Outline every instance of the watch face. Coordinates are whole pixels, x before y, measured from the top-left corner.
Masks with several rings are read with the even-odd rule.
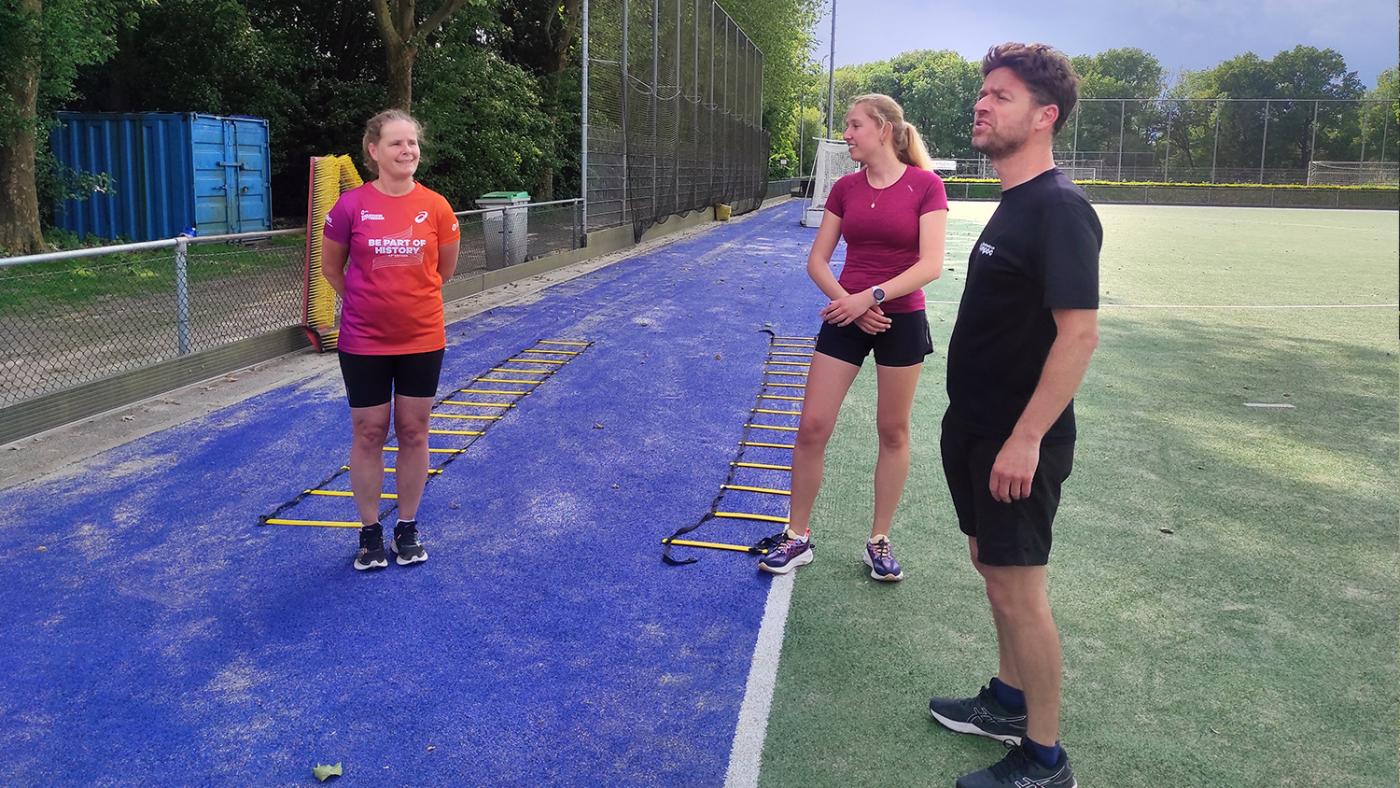
[[[877,304],[881,303],[885,298],[885,293],[883,289],[879,287],[873,287],[873,295]]]

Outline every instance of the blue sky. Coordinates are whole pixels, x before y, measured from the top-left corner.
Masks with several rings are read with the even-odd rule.
[[[1369,88],[1382,70],[1396,65],[1400,20],[1396,0],[1259,0],[1236,2],[1221,0],[1122,0],[1118,2],[1003,0],[993,3],[939,3],[928,0],[837,0],[836,57],[837,66],[881,60],[912,49],[952,49],[970,58],[980,58],[990,44],[1008,40],[1037,40],[1050,43],[1071,54],[1089,54],[1115,47],[1139,47],[1159,58],[1171,79],[1180,70],[1208,68],[1247,50],[1267,58],[1298,44],[1337,49]],[[831,18],[825,15],[818,25],[814,59],[825,57]],[[829,10],[831,0],[821,0]]]

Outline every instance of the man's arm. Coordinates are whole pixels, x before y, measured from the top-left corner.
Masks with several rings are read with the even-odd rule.
[[[1032,480],[1038,464],[1040,443],[1046,431],[1052,426],[1072,400],[1086,372],[1092,355],[1098,343],[1097,309],[1058,309],[1052,311],[1058,333],[1050,349],[1035,390],[1008,438],[996,458],[989,481],[991,495],[996,500],[1006,504],[1029,496]]]

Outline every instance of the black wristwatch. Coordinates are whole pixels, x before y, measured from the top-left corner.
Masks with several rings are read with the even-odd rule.
[[[877,306],[881,305],[885,298],[886,297],[885,292],[881,286],[875,286],[871,288],[872,295]]]

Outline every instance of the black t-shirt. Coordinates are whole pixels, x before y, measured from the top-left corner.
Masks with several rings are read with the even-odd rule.
[[[1003,193],[999,205],[971,251],[966,282],[948,352],[949,417],[969,432],[992,437],[1008,437],[1034,392],[1057,330],[1052,314],[1053,309],[1098,309],[1099,252],[1102,244],[1102,227],[1084,192],[1056,167]],[[1076,435],[1072,401],[1043,438],[1044,443],[1071,441]]]

